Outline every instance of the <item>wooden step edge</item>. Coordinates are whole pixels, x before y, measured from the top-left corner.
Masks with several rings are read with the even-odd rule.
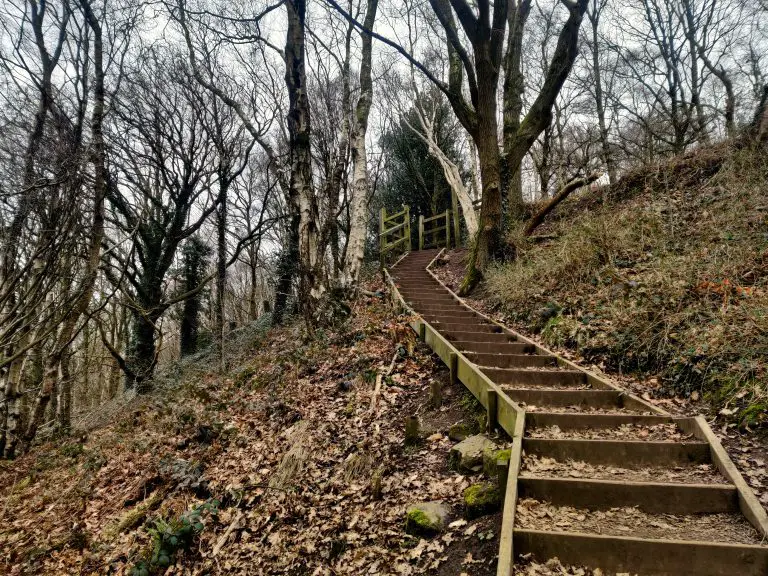
[[[699,415],[680,424],[681,429],[693,435],[708,444],[712,461],[718,469],[738,490],[740,510],[751,524],[768,540],[768,515],[763,507],[730,458],[717,437],[709,426],[704,417]]]
[[[566,506],[596,510],[602,510],[619,507],[636,507],[650,514],[710,514],[739,512],[738,493],[736,486],[729,484],[672,483],[624,481],[582,478],[536,477],[519,474],[518,479],[518,497],[545,501],[557,506]]]
[[[544,439],[523,437],[523,449],[526,454],[552,458],[561,462],[569,460],[582,461],[592,464],[621,466],[626,468],[651,467],[661,467],[673,465],[693,465],[711,463],[709,445],[705,442],[670,442],[619,440],[565,439]]]
[[[539,411],[535,412],[526,412],[526,428],[541,428],[556,425],[562,430],[575,430],[589,428],[597,428],[601,429],[618,427],[624,424],[631,424],[650,425],[670,423],[676,423],[680,427],[680,422],[690,418],[674,418],[669,416],[615,413],[617,414],[610,414],[568,413]]]
[[[613,390],[568,389],[566,385],[561,388],[550,388],[554,384],[547,382],[542,382],[537,385],[525,384],[526,388],[515,388],[508,386],[501,387],[508,396],[516,401],[527,405],[549,407],[553,408],[558,407],[562,408],[573,407],[577,409],[593,408],[608,409],[617,409],[621,407],[621,399],[619,393]]]
[[[768,572],[768,546],[683,540],[657,540],[626,536],[601,535],[576,532],[553,532],[524,529],[514,529],[513,542],[515,559],[521,555],[531,554],[535,558],[543,562],[556,556],[562,564],[599,568],[608,574],[623,572],[647,576],[765,576]]]

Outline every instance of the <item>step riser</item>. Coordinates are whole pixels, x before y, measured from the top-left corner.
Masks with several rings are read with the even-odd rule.
[[[678,443],[636,441],[632,442],[593,440],[554,440],[525,438],[523,442],[523,449],[526,454],[552,458],[560,461],[575,460],[597,465],[612,465],[627,468],[636,468],[648,466],[655,467],[704,464],[711,463],[709,445],[701,442]]]
[[[514,337],[503,333],[477,332],[458,330],[452,330],[443,332],[444,335],[448,337],[449,340],[478,342],[492,344],[502,344],[514,341]]]
[[[461,351],[484,353],[500,353],[521,355],[534,352],[534,347],[530,345],[515,342],[505,343],[489,343],[473,341],[453,340],[452,342],[455,347]]]
[[[562,430],[580,430],[588,428],[602,429],[611,428],[616,428],[624,424],[653,425],[671,423],[675,419],[664,416],[655,416],[623,414],[571,414],[530,412],[525,415],[527,429],[557,426]]]
[[[485,332],[491,334],[500,334],[502,333],[500,328],[494,325],[483,323],[477,321],[473,323],[436,323],[432,326],[441,332],[454,332],[458,331]]]
[[[557,506],[568,506],[593,510],[605,510],[616,507],[631,507],[636,506],[647,513],[656,514],[680,514],[731,513],[739,511],[737,490],[732,486],[720,485],[640,483],[552,478],[521,478],[518,482],[518,497],[545,501]]]
[[[666,541],[567,533],[552,533],[529,530],[514,530],[513,547],[516,556],[530,554],[541,562],[556,557],[565,565],[600,567],[607,575],[622,572],[647,576],[764,576],[768,573],[768,548],[751,546],[693,542]]]
[[[552,358],[547,356],[533,355],[488,354],[472,354],[467,356],[470,361],[481,367],[506,368],[540,367],[555,366],[557,362]]]
[[[508,369],[484,368],[483,372],[498,385],[502,386],[507,385],[523,385],[527,384],[536,385],[551,385],[574,386],[582,385],[586,383],[586,377],[583,373],[563,370],[545,371],[529,371]]]
[[[570,390],[540,390],[503,388],[504,392],[514,401],[538,407],[565,407],[574,406],[582,409],[587,408],[620,408],[620,394],[612,391]]]

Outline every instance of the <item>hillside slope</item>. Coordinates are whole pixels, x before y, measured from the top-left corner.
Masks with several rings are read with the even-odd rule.
[[[603,365],[608,371],[658,375],[660,392],[696,398],[702,396],[714,402],[724,415],[733,415],[744,427],[765,423],[768,412],[768,162],[764,150],[736,150],[722,144],[627,176],[614,190],[587,193],[565,203],[541,233],[543,242],[517,242],[520,258],[514,263],[491,270],[486,287],[491,302],[514,322],[541,336],[548,344],[573,348],[587,361]]]
[[[768,303],[768,151],[720,144],[627,174],[613,189],[582,192],[561,204],[531,240],[511,235],[519,258],[490,270],[485,281],[468,302],[565,355],[608,376],[673,413],[705,413],[721,435],[721,439],[764,505],[768,506]],[[449,286],[458,287],[464,270],[464,251],[450,252],[436,271]]]
[[[29,575],[287,574],[291,575],[372,574],[494,575],[501,513],[465,521],[463,493],[477,478],[448,469],[449,427],[463,421],[470,429],[480,426],[474,399],[458,384],[450,384],[447,371],[414,336],[405,317],[395,318],[378,282],[367,287],[379,294],[360,298],[347,322],[307,337],[301,323],[270,331],[267,324],[247,327],[231,342],[229,374],[217,375],[213,358],[205,354],[166,369],[153,395],[125,400],[103,413],[75,436],[49,441],[15,461],[0,462],[0,574]],[[441,500],[450,511],[451,523],[439,537],[428,541],[405,533],[405,512],[410,503]],[[404,421],[415,414],[421,422],[420,442],[404,446]],[[432,405],[431,390],[442,390],[442,406]]]

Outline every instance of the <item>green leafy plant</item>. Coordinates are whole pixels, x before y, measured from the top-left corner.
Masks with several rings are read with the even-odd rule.
[[[174,562],[177,552],[190,549],[194,540],[203,530],[205,517],[216,513],[220,505],[219,500],[212,499],[185,512],[176,519],[166,520],[162,518],[156,520],[153,527],[149,531],[152,536],[152,545],[149,557],[137,562],[131,570],[130,576],[148,576],[161,573]]]

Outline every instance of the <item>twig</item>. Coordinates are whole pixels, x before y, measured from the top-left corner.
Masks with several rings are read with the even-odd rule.
[[[396,350],[389,365],[388,369],[384,372],[379,372],[377,375],[375,385],[372,396],[371,401],[370,412],[374,412],[376,408],[377,400],[380,390],[383,378],[388,376],[393,372],[394,368],[398,355],[398,351]]]

